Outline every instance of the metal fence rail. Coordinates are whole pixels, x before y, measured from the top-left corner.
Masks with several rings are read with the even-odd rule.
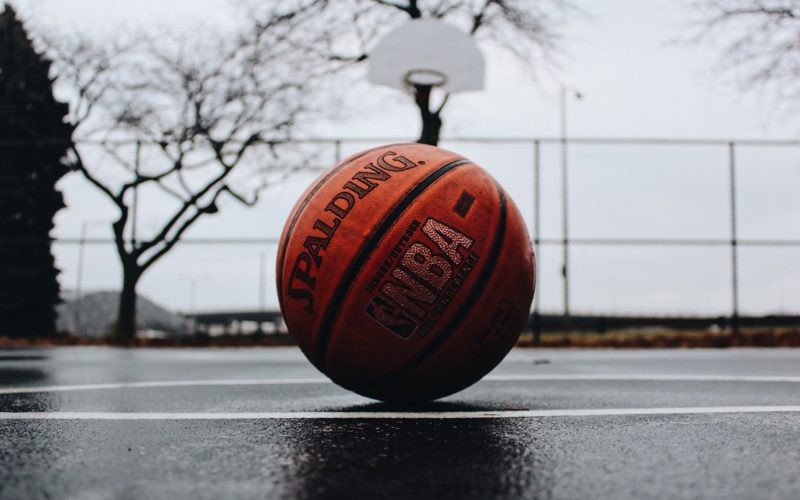
[[[561,137],[533,139],[534,157],[534,240],[537,250],[543,245],[560,245],[563,250],[562,263],[564,316],[570,316],[570,247],[574,245],[599,246],[730,246],[731,299],[730,324],[733,335],[739,335],[740,318],[739,246],[776,247],[800,247],[800,239],[774,239],[764,240],[742,239],[738,238],[737,169],[737,147],[744,146],[767,147],[800,147],[800,141],[790,140],[766,140],[744,139],[733,140],[658,138],[571,138]],[[671,238],[571,238],[569,223],[570,204],[568,150],[569,144],[622,145],[714,146],[727,148],[728,170],[728,183],[730,239]],[[557,143],[561,145],[560,165],[562,182],[561,205],[562,239],[541,238],[541,193],[540,189],[541,145],[546,143]],[[533,322],[537,340],[539,333],[538,320]],[[541,314],[537,306],[533,314],[536,319]]]
[[[724,315],[733,332],[737,332],[740,325],[742,292],[740,252],[741,248],[800,249],[800,239],[794,236],[762,238],[741,237],[740,225],[741,209],[738,195],[740,188],[738,159],[741,148],[763,148],[767,150],[788,150],[797,153],[797,164],[800,169],[800,140],[641,138],[519,137],[448,137],[441,142],[446,146],[452,144],[462,147],[505,147],[524,148],[526,152],[515,163],[531,174],[529,225],[540,262],[545,248],[560,249],[561,271],[561,311],[541,310],[540,301],[536,300],[533,318],[564,316],[585,316],[585,312],[575,311],[573,307],[572,251],[577,247],[609,248],[616,247],[694,247],[729,248],[728,272],[730,277],[729,310]],[[644,147],[692,148],[702,146],[724,151],[726,176],[719,189],[723,195],[727,217],[724,237],[647,237],[632,236],[584,237],[574,234],[571,224],[577,209],[572,182],[576,180],[570,153],[575,146],[612,146],[621,148]],[[320,159],[320,166],[339,160],[352,150],[383,143],[397,142],[396,138],[366,137],[352,138],[305,138],[296,140],[297,144],[315,147],[326,152],[328,160]],[[214,247],[221,245],[245,247],[274,248],[278,237],[246,237],[212,237],[184,238],[178,246],[186,248]],[[560,188],[557,213],[548,212],[543,203],[543,171],[545,167],[558,172]],[[113,241],[107,238],[69,236],[54,241],[56,248],[79,248],[81,253],[86,246],[113,247]],[[558,220],[558,234],[544,234],[543,227],[547,221]],[[555,285],[544,281],[544,288],[541,282],[536,294],[553,293]],[[0,149],[31,144],[5,141],[0,143]],[[134,141],[118,141],[112,144],[143,146],[148,144]],[[795,309],[783,317],[800,316],[800,299]],[[544,147],[551,149],[551,158],[543,159]],[[764,175],[770,176],[770,165],[763,165]],[[0,236],[0,245],[15,243]],[[86,141],[79,144],[91,147],[101,144]],[[39,141],[39,145],[53,145],[52,141]],[[259,308],[264,304],[259,298]]]

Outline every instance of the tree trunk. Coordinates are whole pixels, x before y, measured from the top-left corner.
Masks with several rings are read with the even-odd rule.
[[[427,85],[417,85],[415,88],[415,101],[419,109],[422,123],[422,130],[418,143],[427,144],[435,146],[438,145],[442,121],[440,116],[441,108],[435,112],[430,109],[430,97],[433,86]]]
[[[115,331],[116,340],[124,345],[132,345],[136,338],[136,289],[140,275],[140,271],[135,262],[123,262],[123,284],[119,299],[119,303],[118,316]]]
[[[439,135],[442,123],[438,113],[427,113],[429,114],[422,113],[422,130],[421,135],[418,141],[419,143],[432,145],[434,146],[438,145],[439,139]]]

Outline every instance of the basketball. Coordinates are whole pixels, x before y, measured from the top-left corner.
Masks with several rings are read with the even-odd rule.
[[[535,259],[522,216],[502,187],[482,168],[456,153],[421,144],[393,144],[355,154],[333,166],[314,181],[295,205],[282,232],[277,262],[277,286],[282,314],[289,331],[313,365],[340,386],[367,397],[387,401],[422,401],[443,397],[472,385],[495,367],[512,348],[528,319],[535,284]]]

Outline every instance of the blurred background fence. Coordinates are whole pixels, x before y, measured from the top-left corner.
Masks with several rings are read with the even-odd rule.
[[[439,145],[459,152],[486,168],[505,186],[523,213],[536,246],[539,267],[538,288],[530,324],[531,330],[601,330],[655,326],[699,329],[756,326],[798,326],[800,319],[800,141],[562,138],[448,138]],[[293,202],[319,170],[356,151],[396,139],[307,139],[297,144],[314,150],[313,166],[263,193],[261,202],[252,210],[228,206],[187,234],[169,254],[146,273],[139,287],[140,329],[144,335],[198,332],[273,332],[281,329],[274,283],[274,266],[279,230]],[[59,215],[53,246],[65,301],[61,308],[59,328],[80,335],[101,335],[109,330],[108,318],[113,317],[122,276],[108,225],[116,217],[114,206],[88,201],[92,188],[76,173],[62,187],[70,206]],[[158,212],[143,199],[140,210]]]

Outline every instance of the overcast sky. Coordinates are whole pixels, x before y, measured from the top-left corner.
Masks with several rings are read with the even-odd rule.
[[[570,25],[560,70],[534,78],[519,61],[497,51],[487,51],[486,90],[452,97],[445,114],[444,137],[529,137],[559,134],[558,87],[565,83],[581,91],[585,99],[568,102],[569,135],[583,137],[800,138],[800,118],[760,92],[741,93],[720,79],[718,50],[710,46],[691,46],[675,42],[692,17],[683,2],[663,0],[577,1],[586,14]],[[713,147],[575,146],[571,151],[571,227],[576,237],[680,237],[725,238],[729,235],[726,149]],[[730,275],[727,248],[580,248],[573,249],[573,308],[585,312],[725,314],[730,310]],[[267,261],[267,306],[275,307],[273,248],[239,246],[183,247],[146,274],[140,291],[169,307],[181,309],[256,308],[259,300],[258,267],[263,255]],[[741,235],[751,238],[800,238],[800,203],[795,195],[800,184],[800,148],[744,148],[740,154]],[[158,24],[179,27],[226,22],[232,14],[227,0],[141,0],[125,3],[102,0],[14,0],[27,18],[104,34],[123,26]],[[742,301],[745,312],[800,311],[800,248],[776,250],[748,249],[742,250]],[[366,84],[356,90],[364,95],[358,116],[341,123],[320,123],[314,135],[413,139],[419,131],[416,109],[403,93]],[[190,236],[276,237],[294,200],[312,176],[305,176],[267,193],[268,201],[249,211],[228,202],[221,215],[203,221]],[[510,191],[532,225],[531,149],[527,146],[444,143],[487,167]],[[77,237],[82,222],[103,220],[102,211],[110,207],[76,175],[60,183],[70,206],[58,215],[56,233],[59,237]],[[558,154],[556,146],[543,149],[542,237],[560,237]],[[559,247],[541,251],[541,307],[554,311],[561,307]],[[106,288],[118,283],[118,269],[111,249],[92,248],[87,254],[85,288]],[[61,246],[56,249],[64,286],[74,288],[77,247]],[[144,214],[142,229],[158,220],[158,213]],[[90,230],[92,236],[108,236],[106,228],[95,225]],[[194,299],[188,294],[192,280],[196,285]],[[353,144],[352,152],[370,144]]]

